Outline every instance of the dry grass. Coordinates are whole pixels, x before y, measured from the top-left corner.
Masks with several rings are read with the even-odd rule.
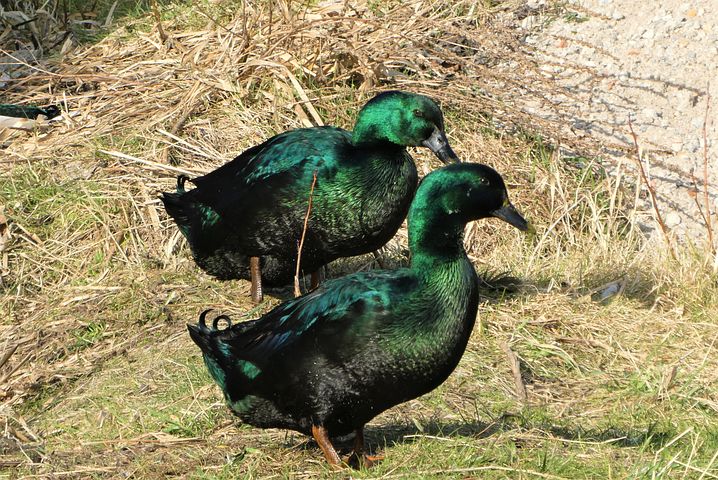
[[[0,248],[0,416],[4,421],[0,462],[11,477],[85,478],[108,477],[161,478],[302,477],[332,476],[315,448],[298,434],[241,427],[227,412],[183,327],[208,305],[236,315],[255,316],[278,300],[253,308],[247,303],[248,283],[213,281],[195,268],[184,242],[156,198],[157,192],[173,188],[175,174],[206,172],[264,138],[292,127],[324,123],[350,128],[358,108],[379,89],[400,88],[429,94],[441,101],[454,148],[463,159],[491,164],[507,176],[513,201],[536,225],[536,234],[526,237],[497,222],[481,221],[466,231],[467,248],[477,267],[489,277],[506,272],[522,280],[516,294],[488,291],[480,312],[480,325],[459,368],[440,389],[378,417],[368,428],[373,447],[386,450],[387,460],[375,470],[356,473],[365,478],[716,478],[718,471],[717,325],[718,291],[708,251],[681,246],[674,261],[659,241],[645,239],[636,225],[642,214],[629,208],[632,195],[620,176],[606,176],[597,160],[568,158],[537,137],[538,133],[591,156],[590,138],[572,144],[561,136],[561,122],[538,121],[511,107],[513,95],[546,96],[547,84],[514,26],[523,9],[518,2],[323,3],[312,7],[281,2],[245,3],[222,1],[159,5],[163,36],[152,15],[116,17],[109,34],[94,43],[75,47],[40,63],[18,62],[19,76],[5,87],[5,102],[60,103],[71,112],[60,125],[33,133],[5,132],[0,169],[0,202],[9,225],[10,241]],[[516,355],[528,405],[515,401],[516,382],[502,342]],[[402,230],[387,248],[392,266],[402,262],[406,239]],[[371,266],[371,258],[339,262],[333,274]],[[420,172],[432,169],[429,153],[416,151]]]

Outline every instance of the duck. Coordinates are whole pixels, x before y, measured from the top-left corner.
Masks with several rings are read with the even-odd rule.
[[[40,115],[44,116],[47,120],[58,117],[62,112],[58,105],[51,105],[44,107],[10,104],[0,104],[0,128],[9,128],[27,130],[32,130],[35,126],[36,120]]]
[[[373,459],[364,452],[364,424],[387,409],[430,392],[446,380],[463,355],[477,315],[479,297],[477,275],[462,245],[466,223],[488,217],[498,218],[525,232],[529,228],[526,219],[512,206],[502,177],[493,168],[473,162],[446,166],[429,173],[420,184],[408,216],[410,266],[394,270],[368,270],[325,281],[317,289],[282,303],[256,320],[234,323],[224,314],[207,323],[208,310],[202,313],[197,324],[187,324],[191,338],[200,349],[210,375],[222,390],[228,407],[244,422],[255,427],[289,429],[314,437],[330,465],[342,464],[331,438],[355,434],[352,457],[370,465]]]
[[[353,131],[330,126],[295,129],[277,135],[245,151],[233,160],[209,173],[193,179],[180,174],[175,192],[165,192],[160,196],[165,208],[187,240],[196,264],[210,275],[222,280],[235,279],[250,279],[252,300],[262,302],[263,286],[278,287],[289,284],[295,276],[299,241],[303,238],[300,271],[312,274],[312,288],[318,284],[318,270],[335,259],[373,252],[380,248],[393,237],[405,219],[418,182],[416,166],[406,146],[427,146],[444,163],[459,162],[446,137],[443,114],[436,102],[427,96],[401,91],[387,91],[377,95],[365,104],[358,114]],[[188,180],[196,186],[188,191],[185,185]]]

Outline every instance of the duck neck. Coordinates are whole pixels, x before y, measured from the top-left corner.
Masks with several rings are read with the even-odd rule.
[[[413,210],[414,215],[410,214],[409,223],[409,243],[411,254],[411,268],[421,274],[431,276],[436,269],[440,269],[447,265],[468,260],[463,244],[463,235],[465,223],[449,215],[436,215],[426,212],[418,217]]]

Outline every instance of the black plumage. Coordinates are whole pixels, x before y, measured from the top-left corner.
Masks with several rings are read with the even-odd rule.
[[[527,223],[510,204],[502,178],[491,168],[476,164],[460,164],[446,167],[429,174],[419,187],[409,213],[409,238],[412,258],[410,267],[396,270],[363,272],[328,281],[316,290],[280,305],[259,319],[218,329],[218,321],[228,317],[218,317],[210,327],[206,323],[207,312],[202,314],[198,325],[189,325],[190,336],[201,349],[208,369],[223,391],[228,405],[247,423],[260,427],[287,428],[314,435],[331,463],[338,459],[327,437],[355,432],[361,440],[364,424],[386,409],[430,391],[443,382],[455,368],[464,351],[476,317],[478,301],[477,277],[463,247],[463,231],[467,222],[490,216],[501,218],[524,231]]]
[[[187,239],[197,264],[208,273],[221,279],[250,278],[250,258],[259,258],[264,284],[280,287],[291,282],[296,269],[297,245],[302,234],[313,178],[316,173],[312,207],[302,254],[301,272],[312,273],[334,259],[368,253],[381,247],[395,234],[406,215],[417,184],[416,166],[404,147],[422,145],[429,147],[444,161],[458,161],[445,138],[442,112],[429,97],[401,92],[384,92],[368,102],[360,111],[353,133],[332,126],[293,130],[278,135],[246,151],[232,161],[206,175],[191,180],[196,189],[185,190],[185,177],[179,177],[177,191],[164,193],[162,197],[167,212],[172,216]]]

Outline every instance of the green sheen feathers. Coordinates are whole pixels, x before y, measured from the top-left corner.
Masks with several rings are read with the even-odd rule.
[[[375,97],[366,104],[359,113],[353,132],[353,141],[354,145],[369,144],[384,141],[403,146],[417,146],[430,136],[435,127],[444,130],[443,117],[441,111],[434,101],[427,97],[419,95],[412,95],[394,91],[383,93]]]

